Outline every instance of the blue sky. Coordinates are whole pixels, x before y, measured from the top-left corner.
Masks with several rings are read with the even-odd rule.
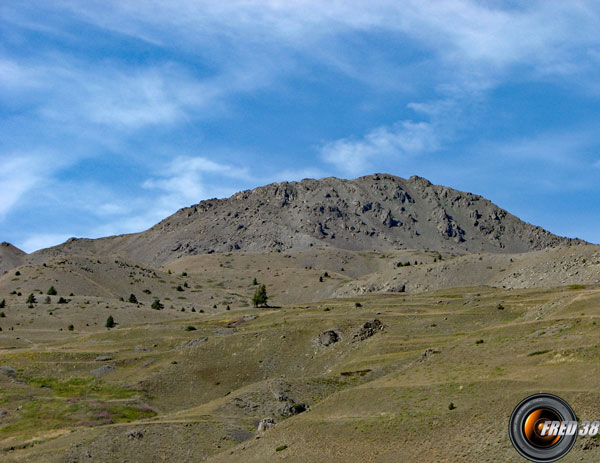
[[[232,0],[228,1],[32,0],[0,3],[0,238],[29,251],[60,243],[71,236],[90,237],[141,231],[184,206],[275,181],[331,176],[349,178],[385,171],[403,177],[420,174],[433,182],[480,194],[525,220],[560,234],[600,242],[600,210],[597,205],[600,189],[600,5],[591,1],[396,1]]]

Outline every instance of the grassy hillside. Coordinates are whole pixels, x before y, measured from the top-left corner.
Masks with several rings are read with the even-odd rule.
[[[110,330],[99,325],[84,331],[58,331],[55,326],[21,326],[7,332],[7,318],[0,319],[2,346],[0,353],[0,447],[4,461],[95,461],[279,461],[406,461],[417,458],[423,461],[519,461],[506,436],[507,421],[513,407],[526,395],[542,391],[557,393],[567,399],[582,418],[600,418],[599,396],[598,329],[600,318],[600,287],[576,285],[549,289],[514,290],[474,287],[414,294],[375,294],[266,309],[243,308],[207,313],[169,311],[169,319],[140,320],[139,311],[161,317],[167,312],[124,304],[115,310],[109,300],[106,304],[126,322]],[[600,449],[583,450],[584,439],[564,461],[597,461]],[[358,335],[366,322],[377,318],[384,326],[365,339]],[[337,333],[338,341],[325,346],[320,335],[331,329]],[[273,418],[275,426],[259,434],[256,424],[264,418]]]

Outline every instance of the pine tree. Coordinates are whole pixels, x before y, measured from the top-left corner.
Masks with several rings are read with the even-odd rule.
[[[0,302],[0,308],[5,308],[6,304],[5,298],[4,300],[3,298]]]
[[[139,302],[134,294],[130,294],[128,301],[130,303],[136,304]]]
[[[255,307],[261,306],[265,306],[267,303],[268,298],[266,288],[267,287],[263,284],[259,286],[259,287],[256,291],[252,299],[252,301]]]
[[[57,295],[57,292],[55,288],[53,287],[55,286],[52,286],[48,289],[47,294],[50,295]]]
[[[155,299],[150,307],[155,310],[160,310],[164,308],[163,303],[162,305],[159,299]]]
[[[104,325],[108,328],[113,328],[116,324],[112,316],[109,316],[106,321],[106,325]]]
[[[28,297],[26,301],[29,305],[31,305],[37,302],[33,293],[31,293]]]

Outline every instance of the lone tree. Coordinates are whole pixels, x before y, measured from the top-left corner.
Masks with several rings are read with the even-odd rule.
[[[53,285],[48,289],[47,294],[48,295],[57,295],[57,292]]]
[[[116,324],[112,316],[109,316],[106,321],[106,322],[105,326],[108,328],[113,328]]]
[[[257,279],[255,278],[254,277],[252,284],[253,285],[258,285]]]
[[[37,302],[33,293],[31,293],[28,297],[26,301],[26,303],[30,304],[30,305],[35,303]]]
[[[130,294],[129,299],[128,297],[128,302],[131,303],[136,304],[139,302],[134,294]]]
[[[159,299],[155,299],[150,307],[155,310],[160,310],[164,308],[163,303],[162,305]]]
[[[254,307],[265,306],[266,306],[268,298],[266,288],[267,287],[263,284],[259,286],[259,287],[256,291],[252,299],[252,301],[254,305]]]

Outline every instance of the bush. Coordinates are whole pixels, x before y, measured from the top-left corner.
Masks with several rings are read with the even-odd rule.
[[[51,303],[51,299],[50,296],[46,296],[45,300],[44,301],[45,304],[49,304]]]
[[[130,294],[129,299],[128,297],[128,302],[130,303],[137,304],[138,302],[137,298],[134,294]]]
[[[191,312],[196,312],[196,309],[193,307],[192,306]]]
[[[68,302],[65,298],[61,297],[60,296],[57,302],[59,304],[67,304]]]
[[[252,299],[252,301],[254,305],[254,307],[262,306],[266,306],[268,299],[266,288],[267,287],[263,284],[259,286],[259,287],[256,291]]]
[[[450,402],[448,406],[449,411],[450,410],[452,410],[456,409],[456,406],[452,403],[454,402]]]
[[[362,307],[362,304],[359,302],[355,302],[355,307],[358,308]]]
[[[55,286],[52,286],[48,289],[47,294],[50,295],[57,295],[57,292],[55,288],[53,287]]]
[[[323,278],[321,275],[319,278],[319,282],[323,282]]]
[[[255,278],[254,277],[252,284],[253,285],[258,285],[257,279]]]
[[[31,293],[28,297],[26,301],[26,303],[30,304],[30,305],[35,303],[37,302],[33,293]]]
[[[6,304],[5,298],[4,300],[3,298],[0,302],[0,308],[5,308]]]
[[[190,325],[189,327],[188,325],[185,329],[185,331],[195,331],[196,329],[195,327]]]
[[[116,324],[112,316],[109,316],[106,321],[106,322],[105,326],[108,328],[112,328],[117,325]]]
[[[72,324],[68,325],[68,331],[74,331],[74,326],[75,325]]]
[[[5,318],[6,316],[4,312],[2,312],[4,311],[0,312],[0,318]]]
[[[480,339],[475,342],[476,345],[483,344],[484,342],[484,340],[482,339]]]
[[[164,306],[160,301],[159,299],[155,299],[150,307],[155,310],[160,310],[164,308]]]
[[[505,308],[502,304],[498,304],[497,306],[497,310],[504,310]]]
[[[187,282],[188,281],[185,281],[183,286],[186,288],[190,287],[189,286]]]
[[[185,291],[184,290],[181,285],[178,285],[176,288],[177,291],[181,292]]]
[[[228,304],[226,307],[226,311],[227,309],[228,311],[232,309],[230,307]]]
[[[186,277],[188,275],[187,272],[183,271],[185,272],[182,272],[181,276],[184,277]]]
[[[15,273],[15,276],[20,276],[21,275],[20,271],[17,270]]]

